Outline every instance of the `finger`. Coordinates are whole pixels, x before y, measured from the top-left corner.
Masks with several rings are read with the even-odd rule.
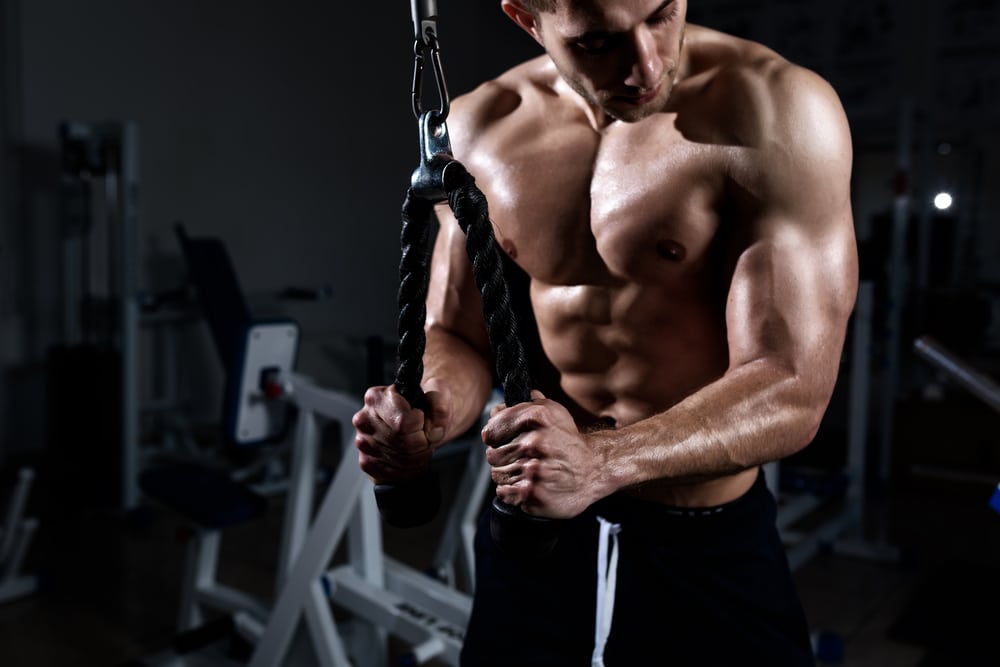
[[[523,504],[525,500],[522,490],[517,485],[497,485],[495,492],[496,497],[506,504],[524,510]]]
[[[357,416],[354,421],[358,435],[366,438],[375,446],[384,448],[418,452],[426,449],[430,446],[426,436],[421,428],[405,432],[399,431],[373,412],[366,410],[364,414]]]
[[[507,466],[493,467],[491,470],[491,479],[498,485],[509,485],[514,484],[520,480],[522,476],[522,468],[517,464],[505,465]]]
[[[513,440],[517,435],[520,429],[518,416],[521,411],[521,406],[514,406],[495,411],[481,431],[483,442],[490,447],[501,447]]]
[[[372,460],[382,462],[396,466],[404,466],[409,463],[420,462],[427,458],[427,454],[430,450],[427,446],[407,447],[400,447],[395,444],[387,445],[373,439],[365,437],[356,437],[355,442],[355,447],[363,455]]]
[[[492,467],[497,468],[516,464],[521,459],[521,455],[518,444],[515,441],[497,446],[489,446],[486,451],[486,459],[488,464]]]
[[[371,435],[374,431],[374,424],[371,415],[367,409],[361,409],[352,416],[352,425],[357,432]]]
[[[423,429],[430,444],[434,446],[443,440],[450,424],[450,391],[445,388],[428,390],[425,395],[428,403],[428,414],[425,419]]]
[[[394,419],[392,415],[384,418],[378,411],[386,405],[398,405],[388,391],[371,391],[366,394],[366,405],[351,418],[356,430],[356,447],[368,456],[376,458],[389,457],[397,464],[402,464],[408,459],[425,457],[431,446],[426,435],[422,430],[423,420],[422,413],[403,406],[407,410],[417,416],[400,421],[405,431],[393,425]]]
[[[387,436],[393,434],[410,434],[418,431],[422,431],[424,423],[424,414],[421,410],[413,408],[406,400],[392,385],[388,387],[374,387],[367,390],[364,397],[364,403],[369,413],[370,427],[376,432]]]
[[[411,448],[407,449],[394,446],[386,446],[369,438],[357,437],[355,443],[362,469],[371,474],[380,474],[384,477],[388,474],[396,475],[397,473],[414,472],[424,469],[429,462],[432,450],[426,446],[419,449]]]

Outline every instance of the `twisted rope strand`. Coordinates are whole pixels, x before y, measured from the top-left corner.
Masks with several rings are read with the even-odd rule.
[[[402,211],[402,226],[400,235],[401,255],[399,267],[400,283],[397,295],[399,314],[397,325],[398,342],[397,351],[397,368],[394,384],[401,395],[415,408],[425,408],[426,399],[420,386],[423,373],[423,357],[426,341],[424,327],[426,316],[426,298],[429,280],[429,222],[433,206],[431,202],[416,196],[408,190]]]
[[[474,179],[463,167],[458,173],[457,186],[448,190],[449,202],[459,224],[466,236],[466,249],[472,263],[475,280],[482,295],[482,309],[495,359],[496,370],[502,384],[507,405],[530,401],[531,381],[522,344],[518,334],[516,318],[512,309],[509,292],[489,215],[486,197],[476,186]],[[455,163],[449,167],[453,170],[459,165]]]

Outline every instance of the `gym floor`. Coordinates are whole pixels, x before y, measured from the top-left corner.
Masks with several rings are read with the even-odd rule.
[[[823,642],[824,665],[896,667],[925,667],[996,664],[991,642],[997,629],[990,626],[1000,594],[1000,516],[986,505],[1000,477],[995,461],[979,461],[977,473],[946,477],[909,464],[886,490],[868,492],[862,543],[888,549],[899,557],[883,559],[827,548],[805,561],[795,572],[810,624]],[[7,667],[124,667],[167,652],[173,638],[187,534],[183,524],[167,512],[152,508],[123,517],[111,511],[94,510],[60,497],[40,473],[33,493],[34,505],[44,516],[25,570],[44,573],[41,590],[27,598],[0,604],[0,665]],[[269,598],[281,530],[282,502],[275,496],[265,517],[227,530],[222,540],[220,580]],[[430,560],[437,523],[412,531],[385,530],[386,551],[420,568]],[[922,406],[899,437],[937,438],[936,430],[920,428],[919,419],[931,418]],[[971,421],[964,415],[967,432],[997,432],[996,416],[977,413]],[[296,664],[316,664],[307,651],[298,650]],[[908,451],[930,450],[931,443],[905,445]]]

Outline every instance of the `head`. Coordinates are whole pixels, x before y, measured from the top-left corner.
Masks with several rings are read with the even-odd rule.
[[[501,0],[501,7],[509,17],[543,46],[565,81],[594,108],[615,119],[630,122],[641,120],[663,109],[673,89],[681,63],[687,0]]]

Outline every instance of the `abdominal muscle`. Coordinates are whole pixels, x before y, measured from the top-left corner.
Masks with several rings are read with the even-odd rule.
[[[596,420],[626,426],[665,410],[724,373],[729,362],[723,315],[699,297],[687,297],[673,290],[630,283],[617,287],[585,285],[573,286],[554,286],[541,284],[536,279],[531,286],[531,300],[544,353],[559,372],[561,389]]]
[[[559,391],[580,408],[575,415],[581,431],[626,427],[669,409],[703,386],[721,377],[729,364],[724,321],[703,298],[684,299],[680,294],[666,295],[659,289],[631,284],[619,289],[593,286],[546,286],[534,281],[530,292],[544,354],[558,371]],[[735,500],[749,489],[756,476],[755,469],[724,477],[696,481],[648,482],[624,492],[660,504],[684,507],[711,507]]]

